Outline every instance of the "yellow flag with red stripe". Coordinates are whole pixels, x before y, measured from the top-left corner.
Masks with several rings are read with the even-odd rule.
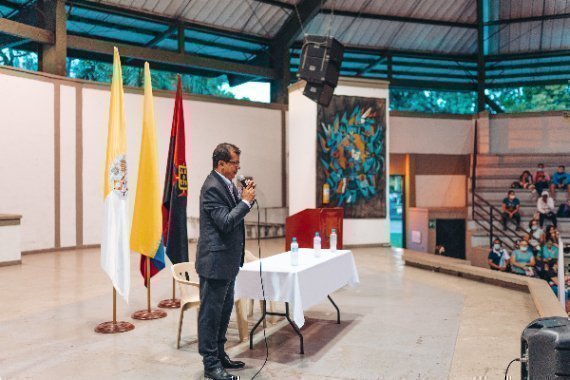
[[[164,267],[164,249],[162,243],[162,213],[161,190],[159,178],[156,135],[151,77],[149,65],[146,61],[144,68],[144,94],[142,135],[136,194],[130,240],[131,250],[144,256],[141,261],[141,270],[144,278],[146,278],[146,272],[145,257],[152,258],[151,276]]]

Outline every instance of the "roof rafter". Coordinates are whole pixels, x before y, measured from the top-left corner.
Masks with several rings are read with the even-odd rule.
[[[73,15],[68,16],[69,21],[79,22],[102,27],[112,28],[123,31],[127,31],[140,34],[144,34],[152,37],[158,40],[153,44],[157,44],[164,39],[173,39],[172,34],[173,36],[174,31],[171,32],[171,28],[177,28],[177,26],[172,25],[163,32],[156,32],[156,31],[143,28],[117,24],[102,20]],[[214,42],[192,37],[185,37],[185,42],[202,44],[220,48],[234,50],[250,54],[257,54],[263,52],[245,48],[219,42]],[[159,39],[162,35],[163,39]]]
[[[296,7],[296,11],[293,12],[277,34],[272,45],[273,46],[279,49],[287,49],[291,47],[300,33],[302,32],[303,26],[312,20],[319,12],[321,8],[321,4],[327,0],[304,0]],[[300,18],[301,24],[299,21]]]
[[[488,26],[510,24],[531,22],[540,21],[544,21],[570,18],[570,13],[564,13],[560,14],[556,14],[541,16],[533,16],[517,18],[502,19],[491,21],[485,22],[484,25]]]
[[[376,55],[391,55],[395,57],[401,57],[425,59],[462,61],[469,62],[476,62],[477,58],[476,54],[468,55],[470,54],[457,54],[435,53],[410,50],[386,49],[379,49],[367,47],[362,47],[348,44],[344,44],[344,49],[345,55],[348,53],[358,53]],[[294,46],[296,48],[301,48],[301,42],[297,42]]]
[[[214,71],[231,73],[250,76],[256,78],[260,77],[272,79],[277,79],[278,76],[275,70],[268,68],[214,58],[195,55],[181,54],[164,50],[153,49],[129,44],[106,41],[74,35],[68,35],[68,48],[71,49],[89,51],[101,54],[111,54],[114,45],[120,49],[122,56],[132,58],[157,62],[166,62],[176,65],[188,66],[199,69]]]
[[[429,19],[403,16],[387,15],[364,13],[342,10],[322,9],[320,13],[327,14],[333,14],[336,16],[341,16],[386,21],[390,21],[431,25],[474,29],[478,28],[476,24],[461,22],[433,19]]]
[[[175,24],[180,21],[175,19],[151,13],[123,7],[85,0],[67,0],[66,3],[71,6],[75,6],[87,9],[119,15],[124,17],[159,23],[168,25]],[[183,21],[184,26],[188,28],[233,38],[267,45],[271,44],[271,40],[263,37],[246,34],[227,28],[223,28],[211,25],[205,25],[197,22]]]

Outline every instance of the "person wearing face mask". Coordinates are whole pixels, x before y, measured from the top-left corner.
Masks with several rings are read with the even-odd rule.
[[[506,250],[502,247],[500,239],[494,239],[493,244],[489,253],[488,258],[488,262],[490,269],[500,271],[506,271],[508,261],[510,257]]]
[[[551,220],[554,227],[557,228],[557,218],[555,213],[556,211],[553,198],[549,195],[548,191],[544,190],[541,195],[537,202],[537,210],[539,214],[540,227],[542,228],[544,224],[544,220],[547,219]]]
[[[520,202],[518,198],[516,198],[514,190],[510,190],[507,195],[507,197],[503,199],[502,204],[502,219],[503,229],[506,230],[508,220],[511,220],[515,223],[517,231],[520,230],[520,223],[521,219],[520,212]]]
[[[534,256],[531,250],[529,250],[528,242],[522,240],[518,249],[514,250],[511,256],[510,261],[511,267],[513,272],[517,274],[529,276],[534,276],[534,269],[536,264]]]
[[[548,240],[542,248],[542,249],[537,256],[537,262],[538,260],[537,266],[540,266],[544,272],[548,271],[552,266],[558,259],[558,248],[553,245],[552,241]]]
[[[530,247],[536,255],[541,248],[545,240],[545,235],[542,229],[539,228],[538,223],[536,219],[532,219],[529,223],[529,231],[527,237],[527,242],[530,246]]]

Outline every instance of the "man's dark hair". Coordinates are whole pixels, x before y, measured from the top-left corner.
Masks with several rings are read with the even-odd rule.
[[[565,166],[563,165],[559,165],[558,168],[563,168],[561,169],[565,170]]]
[[[241,150],[236,146],[232,144],[228,143],[220,143],[215,149],[212,156],[214,170],[217,166],[219,161],[227,162],[231,161],[231,153],[232,151],[239,156],[241,154]]]
[[[515,194],[515,191],[513,190],[509,190],[508,193],[508,195],[513,194]]]

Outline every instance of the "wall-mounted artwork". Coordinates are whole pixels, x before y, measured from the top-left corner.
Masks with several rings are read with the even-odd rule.
[[[344,218],[386,218],[386,99],[345,96],[334,96],[328,107],[319,106],[317,121],[317,207],[344,207]]]

